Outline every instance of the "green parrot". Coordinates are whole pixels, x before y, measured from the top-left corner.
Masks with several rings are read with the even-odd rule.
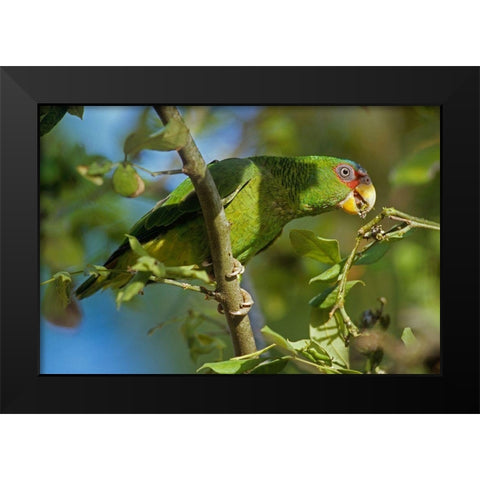
[[[296,218],[317,215],[340,207],[348,213],[363,216],[374,207],[376,196],[375,189],[365,169],[354,161],[325,156],[279,157],[257,156],[248,158],[231,158],[210,163],[208,167],[218,189],[231,228],[230,232],[233,257],[244,265],[255,255],[272,244],[287,223]],[[196,265],[201,269],[208,269],[211,261],[206,231],[200,205],[191,181],[188,177],[169,195],[138,221],[130,231],[130,235],[135,236],[147,252],[168,267]],[[105,275],[91,275],[76,291],[76,296],[81,300],[101,289],[123,287],[134,275],[128,271],[129,266],[134,265],[138,257],[131,249],[127,238],[103,265],[112,271]]]

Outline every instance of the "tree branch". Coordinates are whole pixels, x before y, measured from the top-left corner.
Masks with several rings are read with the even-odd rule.
[[[440,231],[440,225],[434,222],[407,214],[392,207],[383,207],[382,212],[358,230],[355,244],[353,249],[347,259],[339,276],[338,285],[338,292],[335,304],[328,314],[330,319],[338,310],[348,331],[348,335],[346,341],[347,346],[349,336],[357,337],[360,334],[358,328],[353,324],[344,307],[346,292],[347,277],[350,270],[357,258],[357,254],[361,241],[365,239],[373,239],[373,242],[368,245],[359,253],[362,254],[379,242],[387,241],[396,238],[402,238],[411,228],[422,228],[436,230]],[[397,221],[401,221],[402,225],[397,225],[385,233],[381,227],[380,223],[385,217]]]
[[[249,354],[257,351],[248,315],[238,314],[242,309],[243,297],[238,279],[229,277],[234,268],[234,261],[231,248],[230,229],[217,188],[202,156],[190,134],[186,145],[178,151],[183,163],[184,173],[189,176],[197,194],[204,218],[207,232],[215,277],[217,285],[218,298],[223,308],[230,330],[236,356]],[[155,110],[165,125],[173,118],[184,123],[178,109],[173,106],[162,106],[154,105]]]

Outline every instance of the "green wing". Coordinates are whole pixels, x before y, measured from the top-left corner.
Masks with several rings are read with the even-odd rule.
[[[201,208],[191,180],[187,177],[170,195],[160,202],[134,225],[129,234],[134,236],[142,243],[148,242],[176,223],[201,213]],[[238,193],[259,170],[249,158],[240,159],[232,158],[211,163],[207,166],[217,187],[224,206],[228,205]],[[104,265],[108,265],[129,248],[128,240],[125,240],[121,246],[112,254]]]

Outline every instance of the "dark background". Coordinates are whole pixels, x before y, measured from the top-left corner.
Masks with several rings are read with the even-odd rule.
[[[184,69],[128,70],[113,69],[92,71],[44,69],[10,69],[2,74],[2,158],[11,160],[2,164],[2,382],[2,409],[12,411],[478,411],[478,345],[477,304],[472,304],[478,289],[475,273],[478,263],[478,220],[459,222],[468,205],[468,216],[477,210],[475,180],[478,169],[478,69],[287,69],[282,71],[282,83],[272,84],[277,69],[241,69],[203,69],[195,84],[187,82],[189,72]],[[309,103],[442,105],[442,223],[442,253],[442,284],[441,289],[442,317],[462,319],[465,329],[455,330],[450,322],[442,324],[443,375],[439,377],[381,377],[332,379],[307,376],[268,377],[252,380],[242,379],[167,376],[155,377],[38,377],[38,302],[22,302],[25,294],[31,299],[38,298],[38,275],[33,274],[38,258],[32,251],[36,238],[35,212],[36,198],[36,171],[34,167],[26,173],[24,165],[35,156],[36,102],[99,103],[162,103],[162,98],[152,100],[163,85],[170,95],[164,95],[163,103],[188,104],[191,98],[179,98],[182,91],[210,103],[212,92],[208,89],[216,86],[217,103],[255,103],[263,96],[262,103],[296,103]],[[294,386],[304,389],[312,382],[315,377],[315,389],[328,388],[329,396],[289,401],[282,393]],[[452,253],[461,240],[462,251],[469,254],[468,262],[460,262]],[[230,395],[221,406],[211,400],[227,390]],[[265,401],[260,404],[244,393],[251,389]],[[112,89],[109,79],[122,72],[122,80]],[[21,186],[25,194],[23,201],[11,202]],[[186,401],[195,392],[200,393],[194,405]],[[142,89],[128,96],[140,78]],[[232,93],[233,74],[241,87]],[[205,86],[204,96],[196,87],[203,82]],[[457,349],[460,343],[465,347],[460,356]],[[186,84],[174,83],[181,75]],[[458,167],[458,158],[469,173]],[[346,400],[353,395],[356,403]],[[462,225],[459,239],[458,222]]]

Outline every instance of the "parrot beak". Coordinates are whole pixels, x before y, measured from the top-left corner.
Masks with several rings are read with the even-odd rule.
[[[364,218],[369,211],[373,208],[376,200],[376,192],[373,185],[370,181],[369,183],[360,183],[356,188],[351,191],[343,201],[339,203],[339,206],[349,214],[357,214],[363,218]]]

